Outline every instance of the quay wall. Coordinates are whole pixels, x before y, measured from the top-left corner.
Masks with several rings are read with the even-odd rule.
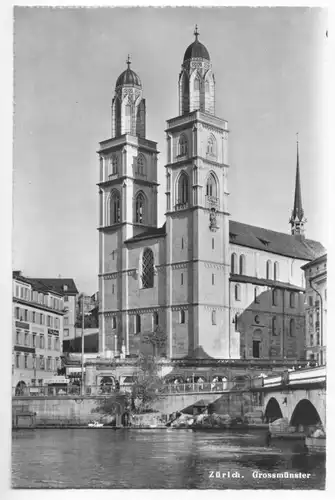
[[[36,398],[30,397],[12,397],[12,418],[14,423],[15,416],[18,415],[18,426],[23,425],[30,425],[29,413],[36,413],[34,420],[37,425],[67,425],[81,425],[86,424],[90,421],[96,419],[100,419],[102,415],[93,411],[104,398],[94,397],[81,397],[67,398],[69,397],[53,397]]]

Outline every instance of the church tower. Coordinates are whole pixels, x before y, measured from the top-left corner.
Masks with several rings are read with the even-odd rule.
[[[112,353],[121,352],[128,353],[128,316],[119,312],[128,308],[129,255],[124,241],[157,225],[157,143],[146,139],[146,106],[142,91],[142,86],[139,76],[130,68],[131,63],[128,55],[127,68],[117,79],[112,103],[111,138],[101,142],[98,153],[100,165],[99,202],[99,288],[101,319],[99,329],[99,349],[101,353],[108,351]]]
[[[299,152],[299,143],[297,139],[297,154],[296,173],[295,188],[294,205],[291,217],[289,222],[291,226],[291,235],[297,235],[304,236],[305,232],[304,224],[308,221],[304,216],[304,211],[302,205],[301,185],[300,180]]]
[[[199,33],[196,26],[194,42],[186,49],[179,78],[179,116],[167,121],[166,208],[166,253],[167,265],[166,286],[167,300],[166,317],[168,344],[168,354],[169,358],[196,357],[230,358],[229,319],[229,227],[227,202],[228,198],[227,176],[228,170],[228,123],[215,115],[215,82],[208,50],[199,40]]]

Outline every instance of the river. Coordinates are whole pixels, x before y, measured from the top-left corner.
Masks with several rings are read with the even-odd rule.
[[[212,433],[194,432],[187,430],[130,430],[94,429],[45,430],[44,429],[12,431],[12,487],[17,488],[161,488],[222,489],[325,489],[325,457],[303,452],[302,442],[283,441],[273,442],[267,447],[264,431],[224,431]],[[285,472],[310,474],[310,478],[254,478],[253,475],[260,473],[271,474]]]

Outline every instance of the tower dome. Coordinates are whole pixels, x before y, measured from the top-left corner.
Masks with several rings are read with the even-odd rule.
[[[198,38],[199,34],[198,30],[196,25],[194,34],[196,38],[194,42],[188,46],[188,47],[185,52],[184,57],[184,62],[189,59],[194,58],[202,58],[207,60],[210,61],[210,57],[207,49],[203,44],[199,42]]]
[[[127,65],[128,65],[127,69],[123,72],[121,74],[118,78],[116,82],[116,88],[120,86],[127,85],[134,86],[142,89],[142,85],[139,77],[134,71],[130,69],[130,65],[131,63],[130,58],[128,55]]]

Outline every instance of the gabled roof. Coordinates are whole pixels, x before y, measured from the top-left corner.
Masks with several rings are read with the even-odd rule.
[[[229,226],[230,236],[230,243],[265,251],[289,257],[305,260],[311,260],[325,253],[326,251],[322,244],[316,241],[307,239],[284,233],[270,230],[230,220]]]
[[[78,292],[77,288],[72,278],[36,278],[39,282],[47,287],[52,290],[60,294],[65,295],[70,295],[77,294]],[[66,286],[68,290],[64,290],[64,286]]]
[[[151,228],[148,230],[137,235],[132,237],[125,241],[125,243],[130,243],[143,240],[159,237],[165,237],[166,235],[166,222],[162,227],[158,228]]]

